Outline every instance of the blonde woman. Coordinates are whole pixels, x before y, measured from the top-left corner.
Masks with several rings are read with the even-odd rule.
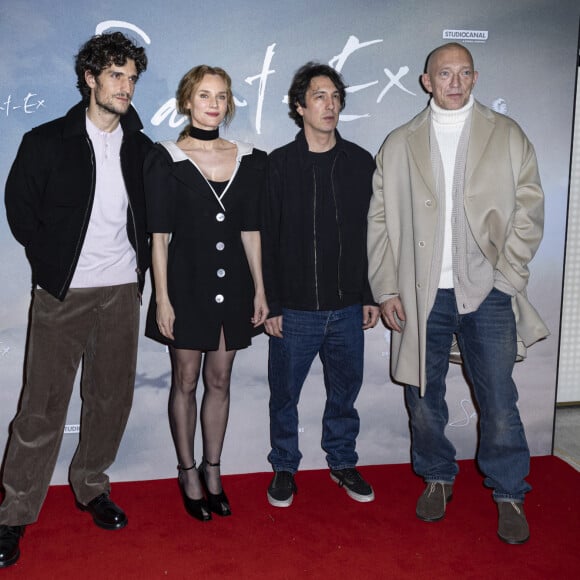
[[[262,278],[260,230],[260,205],[266,181],[266,154],[245,143],[227,140],[219,137],[219,128],[232,120],[234,109],[230,76],[221,68],[200,65],[193,68],[181,79],[176,95],[178,112],[188,115],[190,122],[177,140],[157,143],[146,164],[145,181],[148,209],[148,229],[152,236],[152,255],[154,286],[146,327],[146,335],[169,346],[173,372],[169,406],[170,424],[178,458],[179,482],[185,507],[189,514],[202,521],[211,520],[211,511],[223,517],[231,514],[229,501],[221,485],[220,460],[229,414],[230,378],[236,351],[250,345],[252,337],[261,331],[268,312]],[[196,388],[201,373],[205,389],[199,410],[204,457],[196,469],[194,442],[197,420]]]

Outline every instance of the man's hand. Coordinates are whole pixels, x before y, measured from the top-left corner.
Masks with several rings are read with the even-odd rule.
[[[380,313],[379,307],[372,305],[363,305],[363,330],[375,327],[377,323]]]
[[[380,304],[381,315],[386,325],[391,329],[397,332],[402,332],[402,326],[400,323],[406,320],[404,309],[400,297],[396,296],[385,301]]]
[[[281,338],[283,337],[282,333],[283,321],[283,316],[281,315],[267,319],[264,324],[266,332],[271,336]]]

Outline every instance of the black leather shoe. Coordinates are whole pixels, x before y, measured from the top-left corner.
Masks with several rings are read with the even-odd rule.
[[[0,568],[8,567],[16,563],[20,556],[19,541],[22,536],[23,536],[25,527],[23,526],[18,526],[0,525]]]
[[[85,506],[78,506],[84,511],[88,511],[91,515],[95,524],[100,527],[107,530],[115,530],[120,529],[126,526],[128,522],[127,517],[123,510],[112,501],[105,492],[92,500]]]

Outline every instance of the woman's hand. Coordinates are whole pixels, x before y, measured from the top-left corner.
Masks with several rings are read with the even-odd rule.
[[[164,301],[157,304],[156,320],[159,330],[163,336],[171,340],[174,340],[173,329],[175,318],[173,307],[169,301]]]
[[[269,311],[269,310],[264,292],[257,292],[254,297],[254,313],[251,319],[254,328],[255,328],[261,325],[266,321]]]

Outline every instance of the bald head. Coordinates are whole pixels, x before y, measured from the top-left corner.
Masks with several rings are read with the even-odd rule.
[[[420,77],[425,90],[431,94],[434,102],[437,106],[447,110],[456,110],[465,106],[469,101],[472,90],[478,78],[478,74],[474,69],[472,54],[462,45],[457,43],[448,43],[437,48],[431,52],[427,60],[425,73]]]
[[[474,61],[471,52],[463,45],[459,43],[455,42],[451,42],[440,46],[436,48],[428,55],[426,63],[425,72],[429,73],[433,62],[436,62],[437,58],[442,52],[447,51],[457,51],[464,52],[466,56],[469,60],[471,64],[472,70],[474,67]]]

